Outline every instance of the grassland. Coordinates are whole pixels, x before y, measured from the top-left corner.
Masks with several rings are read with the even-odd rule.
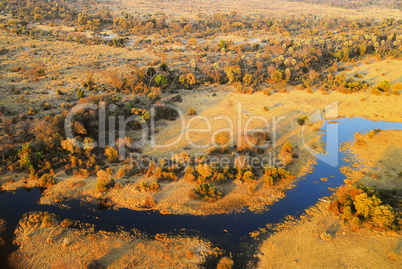
[[[394,268],[400,267],[402,263],[401,250],[401,233],[399,229],[388,231],[374,229],[368,225],[364,225],[356,230],[343,222],[341,216],[335,214],[328,209],[330,201],[322,201],[306,211],[305,215],[298,221],[290,221],[283,224],[278,231],[263,242],[260,251],[260,268],[283,268],[340,267],[354,268],[359,267],[375,268],[373,267]],[[357,134],[351,149],[352,154],[350,158],[351,167],[345,170],[347,184],[357,184],[364,183],[365,186],[373,188],[379,192],[385,192],[390,200],[400,201],[401,185],[399,172],[402,147],[400,143],[402,131],[381,131],[374,135],[374,133],[361,135]],[[400,202],[394,208],[398,217],[397,222],[401,225],[400,212]]]
[[[204,215],[228,213],[248,209],[259,212],[286,195],[286,191],[313,169],[316,159],[305,147],[324,154],[321,128],[324,121],[345,117],[360,117],[372,120],[401,122],[402,60],[402,15],[396,4],[387,0],[380,6],[380,1],[327,1],[319,5],[298,1],[249,0],[245,1],[113,1],[105,0],[69,2],[56,0],[44,4],[40,1],[8,0],[0,4],[0,187],[2,191],[39,187],[43,190],[40,204],[65,205],[74,199],[117,209],[155,210],[165,214]],[[9,257],[16,268],[67,268],[200,267],[207,256],[219,252],[201,238],[159,235],[154,239],[138,231],[103,232],[88,225],[57,219],[53,214],[31,212],[20,221],[15,242],[20,248]],[[261,268],[296,267],[401,267],[400,222],[389,232],[363,224],[351,230],[344,218],[329,210],[327,202],[320,202],[299,221],[286,223],[271,237],[265,238],[258,255]],[[343,167],[346,188],[362,183],[388,195],[398,220],[400,216],[400,189],[401,132],[377,132],[355,136],[355,142],[343,145],[349,152],[350,167]],[[101,120],[98,113],[105,104],[105,129],[108,146],[92,146],[99,139]],[[223,134],[222,149],[212,146],[203,148],[194,146],[208,144],[225,128],[235,131]],[[238,164],[246,156],[252,156],[259,165],[264,158],[272,162],[268,165],[255,167],[249,162]],[[69,123],[66,118],[73,108],[84,104],[98,107],[76,112]],[[148,132],[141,124],[155,124],[155,132]],[[226,167],[215,167],[223,158],[231,162]],[[149,116],[153,107],[159,111],[155,121]],[[112,121],[136,117],[130,124]],[[190,129],[197,130],[179,139],[180,134]],[[253,144],[244,145],[244,138],[252,138]],[[143,133],[147,143],[138,146]],[[265,142],[269,146],[261,150],[257,147]],[[336,102],[336,111],[327,108]],[[123,128],[123,137],[115,135]],[[157,158],[166,158],[167,166]],[[71,126],[72,135],[66,133]]]
[[[95,231],[94,227],[86,224],[80,223],[78,228],[69,227],[78,224],[68,219],[58,221],[56,216],[43,212],[31,212],[22,218],[16,232],[15,242],[19,245],[19,249],[10,256],[10,263],[13,268],[91,268],[132,268],[167,267],[198,268],[208,255],[218,253],[209,242],[198,238],[182,236],[170,236],[159,234],[154,238],[136,231],[125,231],[115,232]]]

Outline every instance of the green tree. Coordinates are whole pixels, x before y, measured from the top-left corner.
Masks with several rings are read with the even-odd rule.
[[[159,86],[163,86],[166,85],[167,81],[167,79],[164,75],[160,74],[155,77],[155,81]]]
[[[277,82],[283,81],[282,80],[283,75],[282,72],[279,70],[274,71],[276,72],[271,73],[270,77],[272,81]]]

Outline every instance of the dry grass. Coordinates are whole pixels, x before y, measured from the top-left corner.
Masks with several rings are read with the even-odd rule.
[[[323,201],[308,210],[306,215],[302,217],[300,221],[285,223],[279,231],[264,241],[260,249],[260,268],[400,268],[402,264],[401,248],[402,244],[402,235],[400,231],[396,232],[392,231],[386,232],[375,231],[366,227],[356,231],[352,231],[347,227],[341,226],[338,217],[328,210],[328,203]],[[351,147],[352,156],[351,165],[357,170],[353,173],[350,166],[343,169],[348,176],[347,183],[357,182],[381,190],[400,190],[402,186],[399,172],[401,168],[400,163],[402,155],[402,131],[382,131],[373,136],[357,134],[355,143]]]
[[[114,233],[102,231],[95,232],[92,226],[81,224],[81,229],[65,227],[66,221],[58,223],[44,225],[44,219],[41,213],[34,212],[22,219],[17,229],[15,242],[19,245],[19,249],[10,256],[11,265],[15,268],[83,268],[92,262],[100,265],[104,268],[162,268],[198,268],[208,255],[214,253],[210,243],[199,239],[182,236],[178,237],[159,236],[155,239],[141,234],[137,231],[131,232],[118,232]]]
[[[122,5],[118,5],[112,4],[108,6],[116,12],[127,11],[138,11],[143,14],[154,13],[160,11],[164,12],[168,16],[178,19],[185,17],[196,18],[197,13],[211,14],[217,12],[226,13],[230,13],[231,11],[246,12],[250,14],[262,14],[275,17],[304,14],[306,16],[309,14],[321,14],[325,16],[344,16],[357,18],[362,17],[374,17],[378,18],[391,17],[398,19],[402,18],[401,12],[396,9],[374,8],[367,8],[359,10],[353,9],[348,9],[333,7],[297,2],[268,0],[270,1],[258,0],[253,0],[243,1],[239,0],[229,1],[216,1],[210,0],[199,2],[190,2],[182,0],[171,2],[162,2],[158,1],[157,6],[154,1],[128,0],[124,0]]]
[[[260,249],[261,254],[259,255],[260,261],[259,268],[399,268],[402,264],[401,249],[401,234],[392,232],[387,233],[365,230],[361,230],[357,232],[353,232],[340,226],[338,218],[326,208],[329,204],[322,202],[308,210],[307,216],[303,220],[296,223],[289,223],[281,230],[266,240],[262,245]]]
[[[402,181],[399,174],[402,170],[401,164],[400,163],[402,159],[402,131],[399,130],[395,131],[382,131],[378,133],[371,138],[367,135],[357,135],[357,138],[362,145],[353,144],[350,150],[358,161],[359,171],[364,172],[360,181],[361,182],[370,187],[387,190],[397,189],[402,190]]]
[[[393,84],[398,82],[402,82],[402,76],[400,71],[402,68],[402,60],[387,60],[379,61],[373,60],[369,62],[360,64],[358,67],[353,68],[351,71],[347,72],[348,78],[353,76],[358,73],[362,75],[362,78],[353,78],[356,80],[363,80],[371,84],[375,84],[382,81],[386,80]]]

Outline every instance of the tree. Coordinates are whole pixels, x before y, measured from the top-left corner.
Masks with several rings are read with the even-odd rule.
[[[77,89],[77,97],[81,99],[84,98],[84,91],[81,89]]]
[[[195,178],[194,173],[195,172],[194,168],[190,165],[188,165],[185,169],[184,180],[188,181],[189,182],[193,182]]]
[[[234,263],[234,262],[231,258],[227,257],[222,257],[217,265],[217,269],[231,269],[233,267]]]
[[[281,160],[281,162],[282,164],[287,165],[291,163],[293,159],[293,151],[292,153],[293,146],[288,140],[281,148],[281,150],[278,156]]]
[[[223,145],[227,145],[230,139],[230,135],[229,132],[221,132],[215,135],[215,141],[218,145],[223,146]]]
[[[55,179],[49,174],[45,173],[39,180],[38,185],[38,187],[45,188],[47,188],[51,186],[55,183]]]
[[[243,78],[243,82],[248,85],[252,83],[253,82],[253,78],[252,74],[246,73],[248,74],[245,74]]]
[[[213,173],[211,166],[207,164],[199,164],[197,167],[197,171],[200,176],[198,179],[199,181],[204,182],[211,176],[212,176],[212,171]]]
[[[283,75],[282,72],[279,70],[274,71],[273,73],[271,73],[270,77],[272,81],[277,82],[283,81],[282,80]]]
[[[97,181],[95,185],[97,190],[101,192],[104,192],[108,190],[114,184],[114,180],[112,178],[110,174],[103,170],[99,170],[97,173]]]
[[[190,108],[188,112],[189,113],[187,114],[192,116],[197,114],[196,110],[194,108]]]
[[[372,214],[372,219],[375,224],[381,228],[390,227],[391,227],[395,219],[395,216],[392,208],[388,205],[380,205],[375,207],[374,211]]]
[[[368,197],[367,193],[361,193],[355,197],[354,204],[357,214],[367,219],[371,216],[373,215],[375,208],[381,204],[381,200],[376,197],[373,195],[372,197]]]
[[[254,181],[256,178],[256,177],[252,171],[246,171],[246,173],[245,171],[243,175],[243,179],[245,182],[249,182],[249,183]]]
[[[385,81],[380,82],[378,86],[377,87],[380,91],[385,92],[389,92],[391,88],[391,86],[390,82],[385,80]]]
[[[105,154],[107,157],[109,162],[114,162],[118,160],[118,153],[116,149],[112,147],[108,146],[105,149]]]
[[[225,69],[226,74],[229,80],[229,84],[231,84],[240,80],[241,75],[241,71],[240,66],[236,65],[237,66],[230,66]]]
[[[167,79],[164,75],[160,74],[155,77],[155,81],[159,86],[163,86],[167,83]]]

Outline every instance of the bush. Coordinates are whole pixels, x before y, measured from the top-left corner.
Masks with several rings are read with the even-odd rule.
[[[297,119],[298,124],[302,126],[303,125],[307,122],[308,122],[309,118],[306,114],[305,116],[303,116]]]
[[[283,81],[282,80],[283,75],[282,72],[279,70],[274,71],[276,72],[271,73],[270,77],[272,81],[277,82]]]
[[[30,115],[34,115],[35,113],[35,109],[34,111],[33,107],[29,107],[28,115],[29,114]]]
[[[191,108],[188,110],[188,115],[196,115],[197,113],[195,109]]]
[[[195,172],[194,168],[190,165],[188,165],[185,170],[184,179],[185,180],[189,182],[193,182],[195,179],[194,172]]]
[[[242,176],[243,181],[250,183],[255,181],[256,177],[252,171],[246,171],[245,173],[244,171],[243,178]]]
[[[39,179],[38,186],[38,187],[43,188],[47,188],[53,185],[54,185],[55,181],[55,179],[50,175],[46,173]]]
[[[164,75],[160,74],[155,77],[155,81],[159,86],[163,86],[167,83],[167,79]]]
[[[381,81],[377,87],[377,89],[383,92],[389,92],[391,88],[391,85],[389,81],[382,81],[382,83]]]
[[[278,156],[281,160],[281,162],[282,164],[287,165],[291,163],[293,159],[293,152],[292,150],[293,146],[288,140],[282,147],[280,152],[278,155]]]
[[[150,191],[156,192],[160,190],[160,186],[158,182],[155,181],[151,183],[150,186]]]
[[[116,162],[118,159],[118,152],[115,148],[108,146],[105,149],[105,154],[107,157],[109,162]]]
[[[215,142],[219,145],[221,146],[226,145],[228,144],[230,139],[230,135],[229,132],[221,132],[215,135]]]
[[[197,172],[199,175],[198,179],[197,179],[200,183],[204,183],[206,181],[211,177],[213,173],[212,168],[210,165],[206,164],[199,164],[197,167]]]
[[[227,257],[222,257],[217,265],[217,269],[231,269],[233,267],[234,263],[234,262],[231,258]]]
[[[263,176],[263,179],[265,183],[271,186],[273,186],[279,184],[281,181],[293,178],[289,172],[289,171],[286,170],[282,168],[278,168],[270,166],[266,168],[265,167],[265,172]]]
[[[377,95],[381,95],[381,91],[377,88],[373,88],[371,91],[372,94]]]
[[[193,190],[196,195],[200,198],[204,200],[204,201],[213,202],[220,199],[224,196],[224,194],[211,185],[207,183],[203,183],[205,184],[200,184],[197,188]]]
[[[77,89],[77,97],[81,99],[84,98],[84,91],[81,89]]]
[[[357,227],[364,222],[370,222],[376,226],[383,229],[389,229],[394,227],[393,223],[395,219],[395,215],[392,207],[382,202],[377,193],[374,190],[360,186],[344,186],[339,188],[336,194],[336,198],[331,202],[329,209],[336,214],[340,214],[342,218],[348,221],[352,227]]]
[[[97,181],[95,185],[97,191],[104,192],[114,185],[114,181],[111,176],[110,174],[103,170],[99,170],[97,173]]]

